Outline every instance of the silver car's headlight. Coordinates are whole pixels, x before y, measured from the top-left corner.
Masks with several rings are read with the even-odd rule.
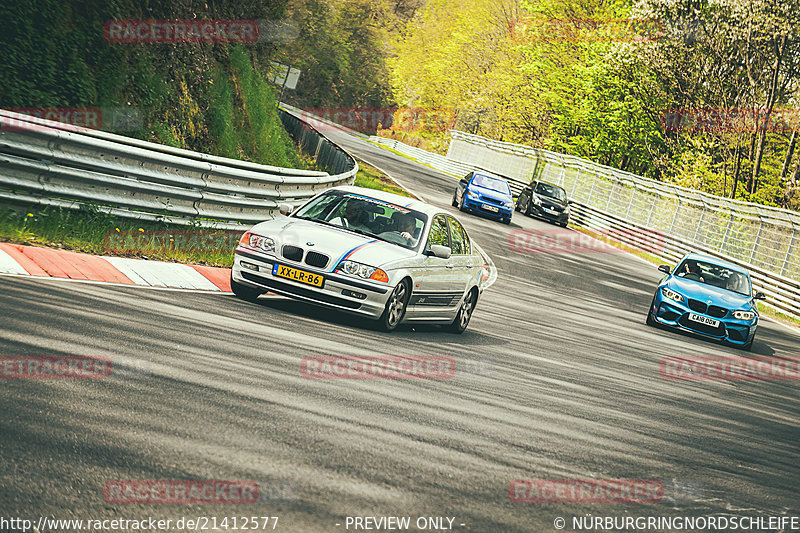
[[[337,267],[336,271],[364,279],[370,279],[383,282],[388,282],[388,275],[382,270],[375,267],[349,260],[345,260],[340,262]]]
[[[680,294],[666,287],[662,287],[662,294],[667,298],[679,302],[683,301],[683,296]]]
[[[240,244],[242,244],[261,251],[269,253],[273,253],[275,250],[275,241],[271,238],[255,234],[256,233],[247,232],[240,238]]]
[[[531,198],[532,202],[537,205],[541,205],[541,199],[535,194],[533,194]]]
[[[751,320],[755,317],[755,313],[750,311],[744,311],[740,310],[734,312],[734,318],[742,320]]]

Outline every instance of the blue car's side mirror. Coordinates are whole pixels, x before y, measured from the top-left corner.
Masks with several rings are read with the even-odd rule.
[[[766,296],[765,293],[761,292],[756,292],[754,299],[759,300],[766,300]]]
[[[658,268],[658,270],[665,273],[666,274],[670,274],[671,270],[670,266],[666,265],[660,265]]]

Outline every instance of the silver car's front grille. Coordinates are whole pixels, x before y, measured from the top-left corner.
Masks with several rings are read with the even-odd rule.
[[[305,263],[313,267],[322,268],[326,267],[328,263],[330,258],[326,255],[318,252],[313,251],[309,251],[306,256]]]
[[[304,251],[302,248],[296,246],[290,245],[283,245],[282,251],[283,257],[289,260],[297,262],[301,262],[303,257]]]

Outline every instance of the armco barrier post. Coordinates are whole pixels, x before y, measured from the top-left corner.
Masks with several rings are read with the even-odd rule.
[[[631,222],[630,219],[630,214],[634,199],[638,191],[638,188],[635,182],[632,183],[633,189],[628,206],[626,210],[625,217],[624,217],[627,222]]]
[[[796,243],[798,233],[797,229],[792,222],[792,236],[790,242],[783,264],[781,271],[781,275],[784,276],[789,265],[790,259],[792,256],[794,248]]]

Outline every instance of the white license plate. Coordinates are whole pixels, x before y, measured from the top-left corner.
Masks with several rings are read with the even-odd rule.
[[[691,313],[688,314],[688,319],[695,322],[707,325],[713,327],[718,327],[721,321]]]
[[[560,214],[556,210],[547,208],[543,208],[546,214],[556,215]]]
[[[498,212],[498,208],[497,207],[486,204],[483,204],[482,207],[486,210],[494,212]]]

